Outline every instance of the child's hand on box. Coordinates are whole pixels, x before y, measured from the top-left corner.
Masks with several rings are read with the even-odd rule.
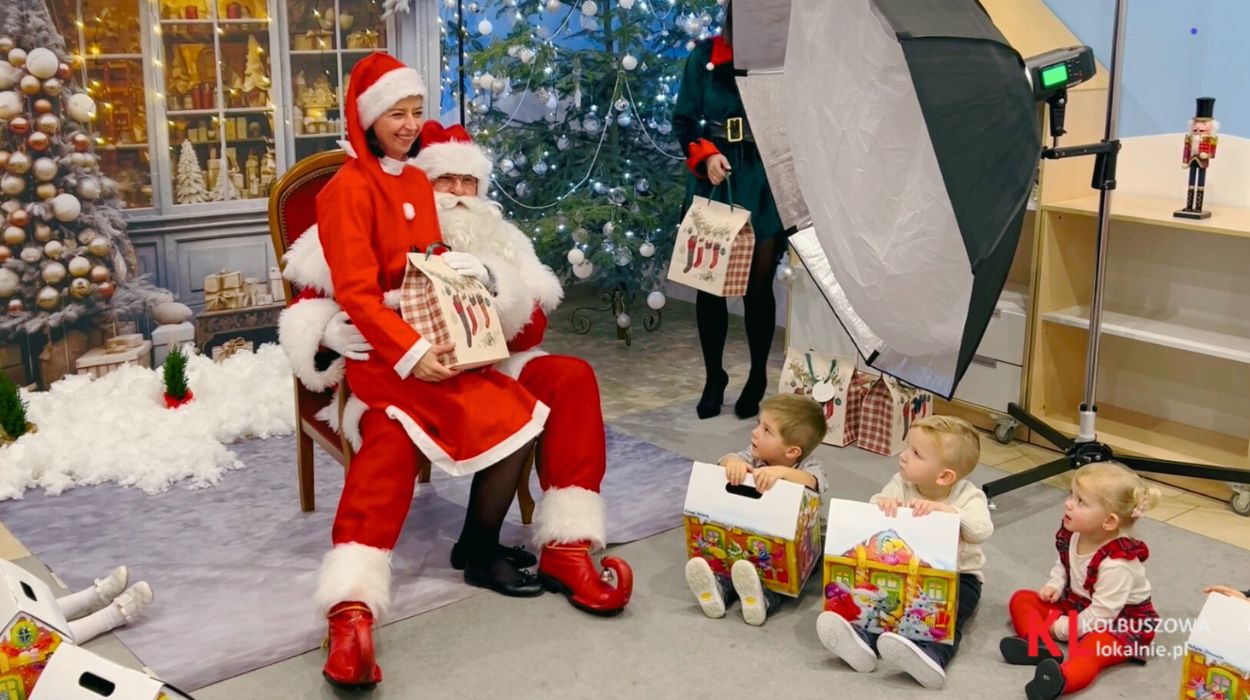
[[[777,481],[782,480],[790,468],[782,466],[766,466],[754,470],[752,473],[754,478],[757,490],[761,493],[768,491]]]
[[[917,499],[910,504],[912,510],[913,516],[918,517],[926,515],[930,513],[937,512],[957,513],[958,511],[950,505],[944,503],[933,501]]]
[[[888,517],[895,517],[901,504],[901,502],[897,499],[885,497],[877,498],[877,504],[880,510]]]
[[[1204,588],[1204,593],[1219,593],[1227,596],[1244,600],[1247,600],[1247,596],[1243,592],[1224,585],[1215,585]]]
[[[736,486],[742,484],[747,474],[752,473],[752,466],[747,462],[739,458],[730,458],[725,460],[724,466],[729,483]]]

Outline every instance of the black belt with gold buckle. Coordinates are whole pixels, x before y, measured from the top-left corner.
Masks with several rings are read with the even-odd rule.
[[[722,122],[708,120],[707,123],[712,139],[730,143],[753,142],[753,136],[745,119],[741,117],[734,117]]]

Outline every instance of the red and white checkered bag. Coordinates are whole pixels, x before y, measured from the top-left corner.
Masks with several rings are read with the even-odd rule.
[[[668,272],[668,279],[714,295],[725,297],[742,296],[746,291],[755,241],[750,211],[740,206],[732,206],[696,195],[679,228]]]
[[[883,375],[874,381],[864,397],[861,407],[859,433],[857,445],[864,450],[883,455],[897,455],[906,448],[906,436],[912,422],[932,414],[934,398],[931,393],[908,385],[890,376]]]
[[[400,310],[402,318],[432,344],[452,343],[455,347],[452,352],[439,355],[437,359],[450,369],[470,369],[495,363],[510,356],[492,296],[483,284],[474,278],[464,276],[453,270],[439,257],[410,252],[401,291]]]
[[[841,447],[854,443],[857,439],[862,398],[875,378],[857,371],[855,358],[835,356],[811,350],[801,351],[792,348],[788,350],[779,385],[779,392],[809,395],[822,404],[828,429],[823,443]]]

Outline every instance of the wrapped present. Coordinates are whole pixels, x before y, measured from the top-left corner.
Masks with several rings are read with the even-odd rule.
[[[842,447],[854,443],[858,437],[862,399],[875,378],[856,370],[856,360],[852,357],[840,357],[812,350],[800,351],[792,348],[788,350],[779,385],[779,392],[808,395],[821,404],[826,418],[827,430],[823,443]]]
[[[379,32],[368,30],[358,30],[348,34],[346,40],[347,48],[352,50],[367,49],[374,49],[379,48],[379,44],[380,36]]]
[[[205,311],[216,311],[242,308],[244,293],[243,287],[244,281],[243,272],[229,272],[224,271],[206,276],[204,284],[205,304]]]
[[[104,697],[113,700],[190,700],[191,696],[140,671],[124,667],[80,647],[67,644],[60,648],[47,664],[42,677],[29,700],[99,700]]]
[[[897,455],[906,448],[906,436],[912,422],[932,414],[934,398],[931,393],[911,386],[887,375],[883,375],[874,381],[863,398],[860,416],[860,423],[857,444],[860,448],[881,455]]]
[[[254,347],[253,342],[245,339],[236,337],[220,345],[213,347],[211,356],[213,362],[221,362],[241,352],[254,352]]]
[[[152,335],[154,366],[161,366],[172,347],[195,342],[195,328],[192,322],[186,321],[177,324],[167,324],[159,326],[153,330]]]
[[[492,296],[483,284],[474,278],[461,275],[446,265],[439,257],[410,252],[403,282],[400,303],[401,316],[433,345],[451,343],[456,347],[451,351],[436,358],[447,368],[469,369],[495,363],[510,356]]]
[[[42,385],[46,388],[68,374],[77,373],[77,362],[90,348],[103,346],[105,333],[99,328],[92,328],[88,333],[76,329],[68,331],[62,339],[45,345],[39,355]]]
[[[115,347],[110,351],[109,346],[93,348],[79,357],[76,363],[77,374],[89,374],[97,378],[102,377],[125,365],[132,364],[144,367],[150,367],[152,345],[151,341],[143,340],[140,345],[133,347]],[[110,343],[117,339],[110,339]]]
[[[934,512],[918,518],[913,517],[910,508],[900,507],[895,517],[888,517],[874,504],[833,498],[829,506],[824,554],[824,607],[869,632],[893,632],[915,640],[953,644],[959,584],[958,560],[959,516],[952,513]]]
[[[268,277],[269,293],[273,300],[285,300],[286,295],[282,277],[281,269],[277,266],[271,266],[268,271]]]
[[[0,660],[0,698],[28,698],[44,673],[52,656],[60,649],[71,648],[73,639],[67,620],[56,602],[56,597],[51,588],[39,578],[21,567],[0,559]]]
[[[755,235],[750,221],[751,211],[696,196],[679,227],[668,271],[669,280],[722,297],[742,296],[746,291],[754,247]]]
[[[1250,696],[1250,646],[1246,642],[1247,630],[1250,630],[1250,602],[1213,592],[1208,597],[1194,625],[1186,645],[1179,698],[1183,700],[1233,700]]]
[[[740,488],[729,485],[724,469],[718,465],[695,462],[691,474],[685,501],[684,516],[688,558],[703,557],[715,572],[728,575],[733,564],[740,559],[748,560],[757,568],[763,585],[778,593],[793,597],[797,596],[818,562],[820,552],[819,495],[801,485],[787,481],[779,481],[763,494],[757,492],[750,474]]]

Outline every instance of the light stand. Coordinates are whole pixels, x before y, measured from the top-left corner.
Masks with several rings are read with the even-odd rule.
[[[1185,463],[1114,454],[1109,446],[1097,440],[1095,426],[1097,414],[1096,393],[1110,216],[1111,190],[1115,189],[1116,159],[1121,145],[1117,137],[1123,55],[1123,34],[1127,11],[1127,0],[1116,0],[1111,71],[1104,138],[1098,144],[1057,148],[1058,137],[1064,133],[1063,125],[1066,91],[1061,91],[1046,100],[1051,112],[1051,133],[1056,146],[1042,150],[1042,158],[1057,159],[1088,155],[1096,156],[1091,186],[1099,191],[1099,201],[1093,293],[1091,303],[1085,374],[1084,400],[1079,409],[1079,434],[1073,438],[1066,436],[1014,403],[1009,404],[1008,411],[1012,417],[1064,451],[1064,457],[1032,469],[989,482],[982,489],[991,500],[996,496],[1094,462],[1116,459],[1137,471],[1231,482],[1235,484],[1250,484],[1250,470]],[[1237,487],[1232,508],[1243,515],[1250,514],[1250,491]]]

